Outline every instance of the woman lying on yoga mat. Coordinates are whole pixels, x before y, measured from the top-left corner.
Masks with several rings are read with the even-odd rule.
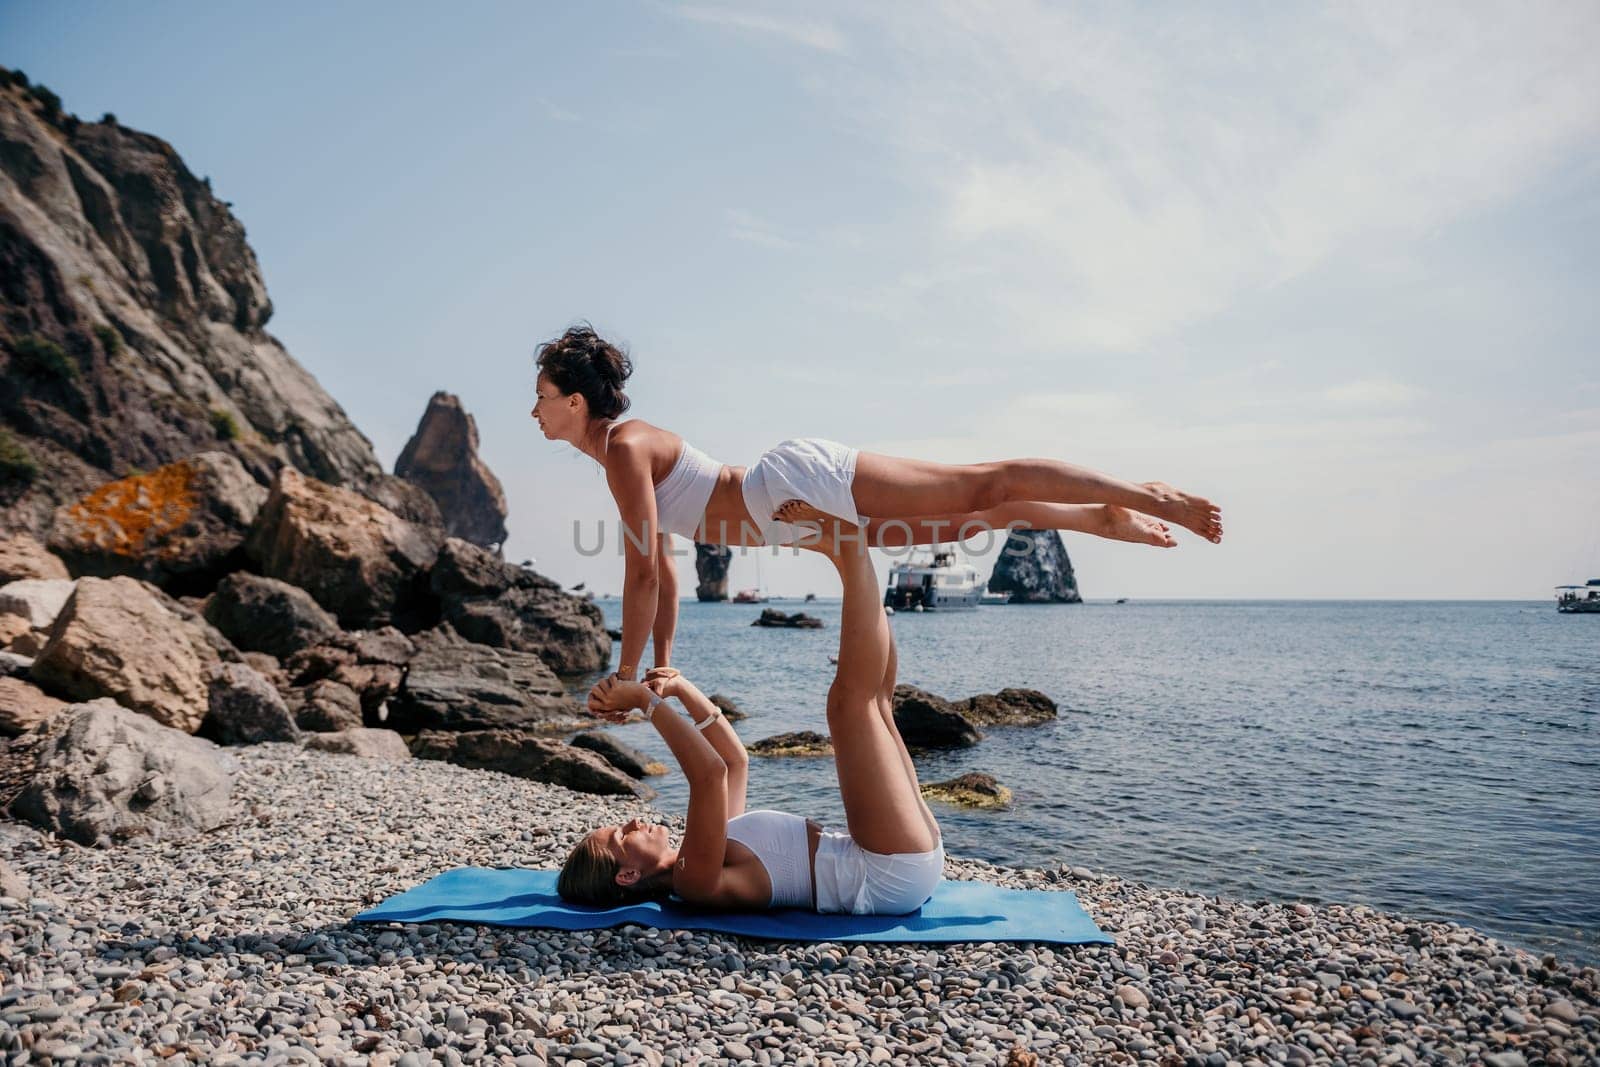
[[[893,719],[892,698],[897,667],[895,647],[861,529],[832,534],[825,526],[819,540],[806,546],[831,556],[844,584],[838,667],[828,695],[827,718],[849,833],[828,832],[802,816],[771,810],[745,811],[748,758],[729,722],[692,683],[672,669],[654,670],[644,683],[608,678],[590,695],[591,711],[614,722],[640,708],[667,742],[690,784],[684,840],[674,847],[667,828],[641,819],[592,831],[571,853],[559,877],[558,891],[567,901],[606,906],[673,893],[686,901],[732,909],[794,907],[859,914],[903,914],[920,908],[942,876],[944,854],[938,824],[921,798],[916,772]],[[662,704],[661,696],[677,697],[695,720],[693,724]],[[818,522],[827,517],[800,507],[796,517]]]
[[[1168,547],[1177,544],[1165,522],[1176,523],[1215,543],[1223,537],[1219,507],[1160,482],[1131,483],[1053,459],[1018,459],[959,466],[867,453],[819,438],[790,439],[771,449],[749,469],[718,463],[675,434],[640,420],[616,421],[630,404],[622,389],[633,367],[627,356],[583,325],[539,347],[537,398],[532,414],[548,439],[566,441],[602,464],[620,513],[625,564],[619,679],[634,679],[648,638],[654,633],[654,665],[667,667],[677,620],[678,592],[668,536],[675,533],[701,542],[739,546],[792,544],[797,536],[794,508],[806,505],[851,526],[864,525],[873,546],[895,547],[963,540],[984,530],[1013,526],[1080,531],[1118,540]]]

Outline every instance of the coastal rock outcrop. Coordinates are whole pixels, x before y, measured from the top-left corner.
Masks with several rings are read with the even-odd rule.
[[[279,659],[286,658],[303,649],[328,641],[340,633],[337,619],[321,607],[309,593],[289,583],[244,572],[237,572],[222,580],[206,603],[203,615],[241,650],[267,653]]]
[[[69,579],[70,575],[64,563],[47,549],[45,545],[29,533],[20,531],[9,535],[0,534],[0,585],[23,579]]]
[[[506,540],[507,505],[502,485],[478,455],[479,437],[475,421],[455,395],[440,390],[432,396],[417,428],[404,447],[395,465],[395,475],[422,488],[437,505],[449,535],[483,547],[497,547]]]
[[[152,471],[109,482],[79,500],[60,506],[54,514],[48,543],[75,574],[102,577],[125,575],[145,580],[173,592],[207,592],[223,574],[242,565],[244,539],[268,494],[231,454],[213,451],[196,454]]]
[[[1026,688],[1008,687],[994,694],[980,694],[952,703],[956,710],[974,726],[1038,725],[1058,718],[1058,705],[1042,692]]]
[[[710,694],[707,699],[715,706],[720,709],[730,722],[741,721],[748,717],[732,699],[722,694]]]
[[[30,671],[31,679],[48,692],[81,702],[105,696],[164,725],[192,734],[206,715],[210,676],[221,660],[216,643],[225,641],[201,621],[135,578],[80,578]]]
[[[106,482],[208,450],[226,451],[262,485],[283,465],[370,496],[398,481],[383,471],[369,442],[310,374],[265,329],[273,309],[243,226],[204,178],[193,175],[169,143],[112,121],[83,122],[61,110],[58,100],[5,75],[0,81],[0,358],[0,528],[45,536],[57,507],[81,498]]]
[[[778,735],[756,741],[747,748],[751,755],[770,758],[797,756],[801,757],[830,756],[834,753],[830,736],[813,731],[797,731]]]
[[[821,629],[824,625],[821,619],[802,612],[788,613],[769,608],[763,610],[761,614],[751,625],[755,627],[801,629]]]
[[[1014,795],[1010,789],[998,783],[992,775],[980,772],[972,772],[945,781],[923,784],[920,791],[924,797],[958,806],[982,810],[992,810],[1010,807]]]
[[[1013,530],[998,557],[987,587],[990,592],[1010,594],[1009,604],[1050,603],[1082,603],[1072,565],[1058,530]]]
[[[597,753],[519,729],[487,729],[463,733],[428,731],[419,734],[411,749],[415,758],[445,760],[461,766],[494,771],[569,788],[576,791],[604,795],[628,795],[651,800],[656,792],[613,766]]]
[[[338,732],[362,727],[364,723],[360,694],[353,688],[331,678],[322,678],[299,690],[297,703],[293,710],[295,724],[302,730],[310,732]]]
[[[609,661],[612,643],[599,608],[593,601],[567,593],[554,581],[525,568],[508,563],[495,554],[459,538],[446,539],[431,570],[431,589],[439,602],[443,618],[461,635],[482,645],[536,654],[554,670],[562,674],[585,673],[603,669]]]
[[[664,764],[651,760],[642,752],[622,742],[613,735],[604,731],[590,730],[577,733],[569,743],[577,747],[586,749],[597,753],[613,766],[636,779],[665,774],[669,770]]]
[[[390,702],[386,725],[408,735],[425,730],[474,731],[495,727],[538,726],[548,731],[580,728],[589,722],[578,702],[568,695],[553,671],[536,655],[471,643],[443,626],[416,636],[417,653],[410,662],[403,685]]]
[[[908,748],[950,748],[975,746],[983,736],[948,700],[912,686],[902,684],[896,686],[893,695],[893,712],[897,728]]]
[[[431,608],[427,594],[427,573],[438,555],[444,537],[437,529],[411,522],[353,492],[312,479],[286,467],[279,471],[245,546],[263,574],[303,588],[346,627],[376,627],[392,622],[401,627],[425,624]]]
[[[728,600],[728,577],[733,555],[732,549],[724,545],[703,544],[696,542],[696,548],[697,599],[702,602],[722,602]]]
[[[107,700],[67,708],[45,725],[32,774],[10,807],[13,814],[42,828],[87,845],[104,845],[143,834],[174,840],[213,830],[231,819],[230,795],[237,764],[214,744],[161,724]]]

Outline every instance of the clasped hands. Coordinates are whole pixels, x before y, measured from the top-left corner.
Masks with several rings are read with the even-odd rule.
[[[624,723],[632,711],[641,710],[648,705],[652,693],[663,698],[672,695],[673,683],[681,673],[672,667],[656,667],[648,670],[642,682],[621,679],[615,674],[609,675],[594,686],[588,695],[587,708],[591,715],[612,723]]]

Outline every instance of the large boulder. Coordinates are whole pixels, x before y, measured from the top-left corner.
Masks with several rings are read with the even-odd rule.
[[[611,734],[603,731],[591,730],[578,733],[571,739],[570,744],[599,754],[614,767],[636,779],[667,773],[668,768],[662,763],[650,760],[644,753],[624,743]]]
[[[557,583],[530,570],[510,564],[493,553],[456,537],[445,541],[431,572],[431,587],[440,604],[444,619],[460,634],[477,643],[539,655],[553,670],[565,674],[599,671],[608,665],[612,646],[600,609],[590,600],[565,592]]]
[[[0,585],[23,579],[69,579],[70,575],[64,563],[48,551],[44,544],[27,532],[18,532],[9,534],[0,534]]]
[[[804,757],[831,756],[833,752],[831,738],[827,735],[812,731],[798,731],[777,735],[759,740],[749,746],[749,753],[763,758],[798,756]]]
[[[225,744],[250,744],[268,741],[293,741],[299,738],[300,732],[284,700],[270,681],[255,669],[244,664],[225,664],[217,672],[210,685],[206,734]]]
[[[230,795],[238,764],[213,743],[171,728],[105,700],[67,708],[40,729],[45,732],[32,775],[10,807],[13,814],[42,828],[84,844],[102,845],[142,835],[171,839],[188,837],[215,829],[231,819]]]
[[[203,452],[154,470],[107,483],[78,500],[56,509],[48,543],[74,573],[104,577],[122,574],[147,580],[171,591],[202,591],[210,588],[219,577],[243,563],[242,545],[268,493],[232,455],[222,452]]]
[[[204,616],[240,649],[266,653],[281,659],[302,649],[329,640],[340,632],[338,621],[301,588],[276,579],[240,572],[225,577],[205,604]]]
[[[22,579],[0,586],[0,616],[15,616],[25,621],[28,629],[46,629],[50,627],[73,592],[74,584],[71,579]]]
[[[981,734],[948,700],[912,686],[896,685],[893,696],[893,712],[897,729],[907,747],[921,749],[967,747],[977,744],[982,738]]]
[[[728,600],[728,577],[733,555],[732,549],[724,545],[698,543],[694,544],[696,549],[697,599],[702,602],[722,602]]]
[[[393,622],[402,628],[424,624],[432,612],[426,586],[427,572],[437,556],[442,539],[441,531],[408,521],[356,493],[306,477],[288,467],[280,470],[245,547],[262,573],[305,589],[346,628],[373,627]]]
[[[520,729],[489,729],[466,732],[425,731],[418,736],[411,750],[416,758],[448,761],[466,767],[498,771],[518,777],[563,786],[575,791],[604,795],[629,795],[645,799],[654,798],[655,791],[614,767],[597,753],[574,747],[559,740]]]
[[[1012,790],[998,783],[992,775],[981,772],[972,772],[945,781],[923,784],[920,791],[924,797],[963,807],[984,810],[1004,809],[1011,805],[1013,797]]]
[[[417,653],[410,662],[404,683],[389,703],[389,712],[384,724],[405,734],[428,730],[480,730],[493,727],[540,726],[549,729],[571,729],[587,724],[584,711],[542,659],[536,655],[475,644],[443,626],[416,636]]]
[[[303,747],[326,752],[345,754],[388,762],[400,762],[410,760],[412,755],[403,738],[399,733],[389,729],[359,727],[336,732],[306,734],[303,741]]]
[[[15,736],[53,718],[61,711],[70,705],[49,695],[20,676],[0,676],[0,735]]]
[[[449,535],[485,547],[502,545],[506,538],[507,503],[500,482],[478,456],[479,437],[474,418],[465,411],[458,397],[443,391],[433,394],[416,430],[403,449],[395,465],[395,475],[421,487],[437,505]]]
[[[47,644],[35,659],[29,675],[45,691],[80,702],[105,696],[164,725],[192,734],[207,714],[210,676],[222,660],[218,645],[227,643],[200,619],[140,581],[127,577],[81,579],[55,622]]]
[[[1046,603],[1082,603],[1070,559],[1058,531],[1018,529],[1010,532],[1004,549],[1000,552],[987,587],[990,592],[1010,594],[1009,604]]]
[[[821,629],[825,625],[821,619],[803,612],[787,613],[771,608],[763,609],[761,614],[751,625],[755,627],[807,629]]]

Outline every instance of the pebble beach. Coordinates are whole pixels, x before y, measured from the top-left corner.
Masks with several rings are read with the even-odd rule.
[[[273,743],[239,749],[235,823],[200,838],[89,849],[12,820],[0,822],[0,1051],[8,1063],[241,1062],[400,1065],[475,1063],[708,1064],[1395,1063],[1580,1064],[1600,1057],[1597,971],[1513,948],[1457,924],[1420,921],[1359,906],[1280,904],[1208,897],[1076,867],[1013,870],[951,856],[946,877],[1073,892],[1117,946],[788,944],[631,926],[581,933],[454,924],[352,924],[356,912],[456,865],[556,867],[574,842],[596,824],[654,812],[643,802],[594,797],[498,774],[427,761],[388,763]]]

